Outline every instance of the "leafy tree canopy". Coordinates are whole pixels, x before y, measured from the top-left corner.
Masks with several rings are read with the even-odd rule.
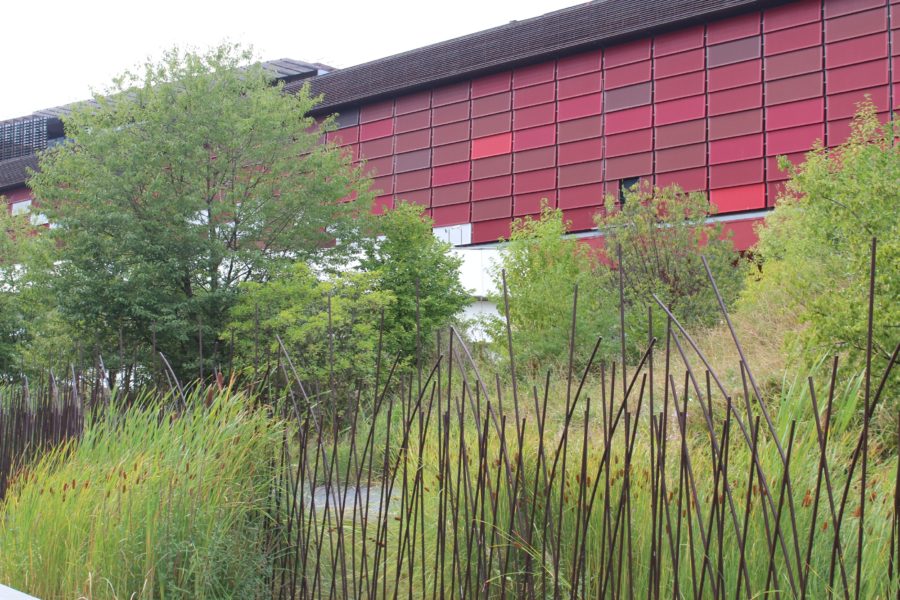
[[[308,114],[318,101],[305,90],[288,96],[260,64],[250,64],[252,55],[235,46],[224,45],[202,54],[172,50],[159,61],[125,73],[92,105],[78,106],[64,122],[68,141],[41,156],[41,170],[30,180],[42,210],[54,226],[49,233],[57,248],[53,258],[31,269],[31,277],[51,289],[62,317],[92,351],[103,353],[108,366],[149,365],[153,346],[167,354],[181,375],[195,376],[201,351],[210,362],[223,360],[219,336],[240,283],[265,280],[295,261],[326,263],[344,259],[359,239],[361,219],[370,199],[367,181],[339,149],[319,142],[330,121],[318,125]]]

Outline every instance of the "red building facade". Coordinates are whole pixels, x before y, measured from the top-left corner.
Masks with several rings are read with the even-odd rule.
[[[589,230],[606,194],[618,195],[621,184],[641,179],[662,186],[676,183],[686,190],[706,192],[719,215],[726,215],[740,248],[753,242],[753,225],[775,202],[786,176],[777,166],[778,154],[799,162],[817,139],[830,146],[845,141],[856,105],[868,94],[885,116],[900,105],[900,0],[800,0],[755,6],[732,14],[600,47],[555,56],[453,82],[337,108],[340,128],[327,136],[366,163],[378,194],[373,210],[380,211],[402,198],[425,206],[438,227],[471,224],[471,244],[493,242],[509,233],[511,219],[538,213],[543,199],[562,209],[575,231]],[[349,76],[339,70],[323,77]],[[326,104],[340,103],[341,98],[326,98]]]

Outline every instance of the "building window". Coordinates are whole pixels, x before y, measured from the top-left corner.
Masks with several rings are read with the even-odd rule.
[[[626,193],[633,190],[637,190],[640,182],[640,177],[632,177],[630,178],[624,178],[619,181],[619,204],[624,205],[626,198]]]

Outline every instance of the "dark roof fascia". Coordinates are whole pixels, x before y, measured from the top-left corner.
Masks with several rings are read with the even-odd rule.
[[[323,101],[311,112],[316,116],[337,112],[341,109],[456,82],[632,40],[784,3],[791,0],[608,0],[587,3],[504,25],[332,72],[285,86],[286,91],[295,92],[308,82],[313,95],[323,94]],[[555,42],[547,41],[517,52],[505,43],[517,36],[530,35],[532,29],[558,24],[563,19],[579,20],[588,19],[612,23],[626,21],[612,31],[599,27],[594,34]],[[465,52],[465,47],[477,43],[497,46],[492,56],[447,68],[435,55]],[[423,75],[408,75],[424,62],[431,63],[431,68],[422,69]]]
[[[33,154],[31,155],[9,159],[0,162],[0,195],[8,191],[25,187],[28,179],[28,169],[37,170],[39,160],[37,155]]]

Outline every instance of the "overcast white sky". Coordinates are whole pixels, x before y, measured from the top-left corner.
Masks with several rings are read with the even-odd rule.
[[[26,115],[36,110],[88,98],[92,89],[103,90],[115,75],[175,45],[208,48],[226,39],[253,47],[260,59],[290,58],[345,67],[580,3],[576,0],[382,0],[360,1],[337,0],[312,2],[268,0],[157,0],[136,2],[132,0],[46,1],[19,2],[14,0],[0,4],[0,22],[4,23],[0,53],[0,120]]]

